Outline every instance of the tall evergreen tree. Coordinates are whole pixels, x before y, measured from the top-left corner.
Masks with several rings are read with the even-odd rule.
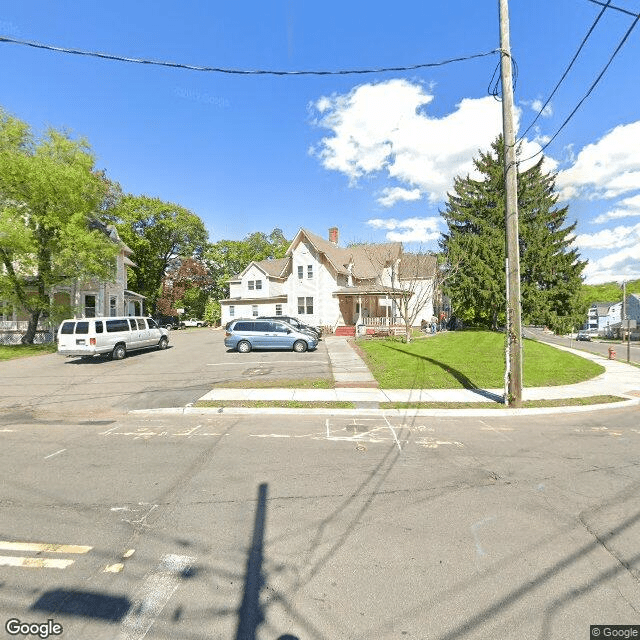
[[[469,322],[496,328],[504,319],[506,300],[505,269],[505,227],[504,148],[501,136],[493,143],[490,151],[481,153],[474,163],[482,178],[478,180],[468,177],[455,179],[453,188],[442,214],[449,228],[439,244],[451,262],[461,266],[447,283],[446,291],[452,301],[454,313]],[[546,325],[555,330],[566,330],[581,323],[585,310],[580,300],[581,276],[585,264],[571,245],[576,223],[566,225],[568,207],[556,207],[558,196],[555,192],[555,174],[543,172],[541,159],[536,165],[518,175],[519,237],[522,311],[523,322]]]

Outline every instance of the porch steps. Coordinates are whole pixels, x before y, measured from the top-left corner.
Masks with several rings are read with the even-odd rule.
[[[334,335],[339,336],[347,336],[354,337],[356,332],[355,326],[338,326],[335,331]]]

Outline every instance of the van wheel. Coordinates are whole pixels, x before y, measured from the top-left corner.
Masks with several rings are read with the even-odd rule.
[[[163,350],[167,349],[168,345],[168,340],[166,337],[162,337],[159,342],[158,345],[158,349]]]
[[[301,340],[297,340],[293,345],[293,349],[295,352],[302,353],[306,351],[307,349],[307,344],[305,341]]]
[[[249,353],[251,350],[251,345],[248,341],[242,340],[237,345],[237,351],[240,353]]]
[[[112,354],[112,359],[115,360],[121,360],[125,358],[126,356],[126,348],[124,344],[119,344],[114,347]]]

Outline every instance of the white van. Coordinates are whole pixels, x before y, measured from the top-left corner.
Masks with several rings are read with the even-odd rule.
[[[89,357],[96,355],[111,354],[112,359],[117,360],[125,358],[127,351],[155,347],[159,349],[166,349],[169,341],[169,334],[167,330],[159,327],[155,320],[149,317],[113,317],[70,319],[62,322],[58,330],[58,353],[68,356],[76,356]]]

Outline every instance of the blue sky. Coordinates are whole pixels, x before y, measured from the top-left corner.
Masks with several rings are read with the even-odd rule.
[[[129,193],[155,196],[185,206],[205,220],[211,240],[240,239],[252,232],[280,227],[290,239],[301,226],[325,236],[329,226],[339,226],[341,243],[403,239],[412,248],[435,249],[443,225],[438,212],[455,176],[472,172],[471,158],[490,144],[501,128],[501,106],[487,91],[498,59],[495,55],[434,68],[364,75],[279,77],[229,75],[132,64],[63,54],[4,43],[0,45],[0,105],[39,131],[50,125],[88,138],[100,166]],[[489,52],[499,47],[498,1],[389,2],[213,2],[145,0],[94,3],[66,0],[5,0],[0,8],[0,36],[131,57],[237,69],[328,70],[408,66]],[[578,220],[575,241],[589,264],[585,273],[588,282],[640,278],[640,27],[636,28],[582,108],[545,151],[548,168],[558,172],[558,188],[569,208],[569,220]],[[511,44],[518,72],[515,94],[520,133],[528,126],[566,68],[602,7],[588,0],[510,0]],[[594,30],[575,65],[524,142],[525,155],[536,152],[555,133],[606,64],[635,18],[608,8]],[[640,13],[638,0],[614,0],[615,6]]]

